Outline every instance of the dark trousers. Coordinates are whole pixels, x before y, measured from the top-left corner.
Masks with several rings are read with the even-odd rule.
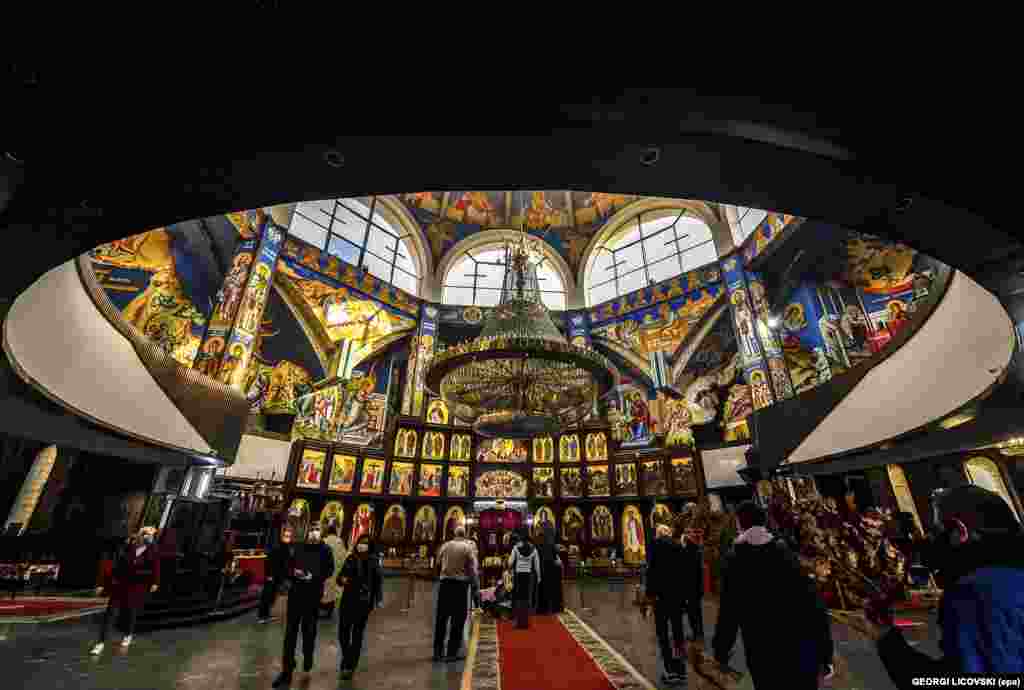
[[[703,612],[702,605],[702,598],[696,597],[687,601],[686,608],[686,613],[689,620],[690,627],[695,638],[700,639],[704,638]]]
[[[339,607],[339,619],[338,636],[341,655],[341,670],[356,670],[363,645],[364,635],[371,609],[367,606],[362,604]]]
[[[264,583],[261,593],[258,612],[258,617],[262,619],[269,618],[278,590],[278,586],[276,581],[268,578]]]
[[[516,617],[516,627],[525,629],[529,627],[529,613],[531,602],[531,598],[533,591],[533,578],[532,573],[516,573],[514,583],[514,594]]]
[[[685,638],[682,621],[684,603],[680,601],[665,601],[657,600],[654,609],[656,632],[666,672],[685,674],[686,670],[685,657],[679,659],[675,657],[674,647],[683,650]],[[669,629],[670,623],[672,628],[672,639],[675,645],[670,642]]]
[[[314,656],[318,623],[319,592],[305,592],[294,585],[287,600],[287,620],[284,640],[282,665],[285,671],[290,672],[296,667],[295,655],[299,630],[301,626],[303,645],[303,655],[307,663],[311,662]]]
[[[456,656],[461,646],[468,605],[469,583],[452,580],[441,580],[439,587],[438,602],[434,638],[434,656],[446,656],[444,646],[446,628],[450,621],[450,628],[447,639],[447,656]]]
[[[134,629],[138,611],[134,608],[128,607],[122,607],[112,601],[108,605],[104,612],[101,624],[98,642],[105,642],[114,610],[117,610],[119,614],[119,626],[125,635],[132,635]]]

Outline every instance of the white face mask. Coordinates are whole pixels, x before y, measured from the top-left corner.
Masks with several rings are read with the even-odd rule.
[[[148,545],[152,544],[154,540],[154,536],[151,534],[146,534],[142,536],[142,543]]]
[[[368,548],[368,544],[363,543],[357,545],[357,549],[360,553],[364,553],[368,552],[369,546]]]
[[[318,531],[312,531],[310,534],[310,541],[315,543],[321,541],[321,533]]]

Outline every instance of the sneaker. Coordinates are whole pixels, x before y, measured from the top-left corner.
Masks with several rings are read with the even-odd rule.
[[[122,638],[121,645],[123,647],[127,647],[131,645],[133,640],[133,635],[127,635]]]
[[[100,642],[95,644],[92,648],[90,653],[93,655],[97,655],[101,654],[105,646],[104,642]]]
[[[286,671],[279,674],[273,682],[272,685],[273,688],[277,688],[284,687],[290,685],[292,678],[292,673]]]

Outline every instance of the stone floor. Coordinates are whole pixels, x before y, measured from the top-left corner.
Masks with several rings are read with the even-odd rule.
[[[0,669],[4,669],[2,687],[158,689],[183,688],[267,688],[279,670],[283,627],[280,621],[262,626],[254,624],[254,613],[232,620],[182,629],[164,630],[140,635],[127,651],[122,651],[115,636],[101,657],[95,659],[87,653],[95,634],[95,619],[47,624],[0,624]],[[356,677],[339,687],[369,688],[460,688],[464,664],[437,665],[430,663],[434,598],[431,583],[416,582],[411,610],[405,610],[409,600],[408,580],[386,579],[384,608],[376,611],[370,619],[365,650]],[[630,604],[631,585],[601,582],[579,587],[568,583],[565,602],[649,680],[656,681],[658,665],[653,619],[642,620],[637,609]],[[852,668],[847,681],[833,688],[892,688],[871,646],[843,626],[835,626],[836,649],[849,660]],[[296,673],[292,687],[301,689],[338,688],[337,669],[336,623],[324,621],[319,629],[317,665],[311,674]],[[932,626],[916,631],[923,648],[936,654]],[[716,608],[710,600],[705,606],[706,635],[713,635]],[[734,655],[737,668],[743,669],[741,648]],[[691,688],[703,687],[691,676]],[[283,600],[274,613],[283,614]],[[747,676],[742,687],[751,687]]]

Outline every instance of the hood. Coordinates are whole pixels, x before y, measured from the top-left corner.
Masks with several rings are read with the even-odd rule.
[[[534,548],[532,544],[528,542],[521,542],[517,547],[520,554],[525,557],[529,557],[532,553]]]

